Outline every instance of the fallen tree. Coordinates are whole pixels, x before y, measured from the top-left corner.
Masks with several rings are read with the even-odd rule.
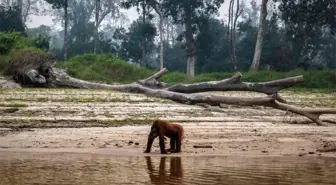
[[[242,74],[238,72],[230,78],[219,81],[213,81],[190,84],[183,84],[169,85],[158,80],[169,71],[164,68],[157,73],[147,78],[130,84],[112,85],[86,81],[71,77],[66,72],[66,70],[54,67],[56,60],[49,60],[49,62],[38,62],[38,65],[29,64],[28,68],[23,68],[14,62],[12,68],[12,73],[23,78],[15,78],[16,80],[21,79],[26,79],[20,84],[27,84],[26,80],[30,80],[30,85],[41,87],[67,87],[74,88],[103,89],[114,90],[124,92],[139,93],[155,97],[169,99],[177,102],[191,105],[202,104],[207,104],[213,106],[218,106],[221,104],[229,104],[247,106],[263,106],[273,108],[298,114],[306,117],[318,125],[324,125],[319,117],[323,114],[336,114],[336,108],[301,108],[290,105],[278,94],[280,90],[291,87],[304,81],[303,76],[299,76],[266,82],[254,83],[241,81]],[[219,95],[200,93],[210,91],[252,91],[267,94],[263,97],[230,97]]]

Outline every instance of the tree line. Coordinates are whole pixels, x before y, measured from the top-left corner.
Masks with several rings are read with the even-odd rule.
[[[218,12],[225,0],[94,0],[7,0],[2,3],[0,9],[0,31],[18,31],[30,37],[35,37],[39,45],[56,54],[59,60],[65,61],[70,57],[87,53],[112,53],[129,62],[148,68],[161,68],[165,67],[171,71],[181,71],[191,76],[202,73],[218,72],[271,70],[276,71],[290,71],[300,68],[305,70],[310,69],[336,69],[336,39],[335,35],[336,27],[336,6],[334,0],[315,0],[307,1],[285,0],[262,0],[260,5],[254,0],[248,1],[228,0],[224,3],[229,3],[228,13],[225,20],[217,18]],[[26,28],[30,15],[48,15],[52,17],[55,27],[50,27],[43,25],[36,28]],[[130,23],[126,15],[123,11],[134,7],[139,14],[139,18]],[[60,29],[54,29],[57,25]]]

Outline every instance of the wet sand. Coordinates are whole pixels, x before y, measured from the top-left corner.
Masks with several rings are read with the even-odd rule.
[[[179,154],[168,154],[172,156],[202,156],[206,155],[215,156],[321,156],[336,157],[336,125],[328,124],[327,128],[311,124],[291,124],[295,121],[306,120],[303,117],[273,109],[261,107],[245,107],[226,105],[220,111],[197,106],[192,106],[175,103],[171,101],[151,98],[141,95],[104,91],[82,90],[48,90],[28,89],[12,90],[0,91],[0,104],[5,105],[0,107],[0,152],[18,151],[23,152],[42,152],[95,153],[111,155],[139,156],[154,155],[159,155],[158,140],[155,140],[151,154],[143,154],[146,144],[147,135],[150,128],[150,121],[145,120],[156,118],[171,120],[182,125],[185,130],[185,140],[182,147],[183,152]],[[305,94],[283,93],[282,95],[292,104],[303,107],[335,107],[335,94]],[[265,96],[261,94],[242,92],[229,92],[227,96]],[[7,111],[14,108],[8,105],[24,104],[28,107],[21,107],[13,111]],[[322,119],[336,120],[336,115],[323,115]],[[193,148],[200,145],[209,145],[213,148]],[[118,125],[114,125],[116,120],[119,120]]]

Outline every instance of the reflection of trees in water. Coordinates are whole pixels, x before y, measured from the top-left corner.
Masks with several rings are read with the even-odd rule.
[[[53,154],[23,153],[0,153],[0,185],[10,185],[25,184],[29,185],[38,184],[58,185],[65,184],[97,185],[129,183],[138,184],[165,184],[180,185],[184,184],[193,185],[201,185],[205,184],[218,185],[275,185],[279,184],[284,185],[290,184],[301,185],[334,185],[336,181],[336,159],[323,157],[277,157],[245,158],[207,157],[183,157],[183,168],[182,166],[182,157],[171,157],[169,156],[160,158],[152,157],[139,157],[111,156],[84,154],[65,154],[57,153]]]
[[[158,185],[162,184],[166,182],[172,182],[175,184],[182,184],[183,174],[183,170],[182,166],[181,157],[169,157],[170,159],[169,174],[167,174],[166,167],[166,161],[167,157],[161,157],[160,160],[159,168],[158,172],[154,167],[152,162],[151,157],[146,157],[147,168],[149,172],[149,176],[152,183],[153,184],[158,184]]]

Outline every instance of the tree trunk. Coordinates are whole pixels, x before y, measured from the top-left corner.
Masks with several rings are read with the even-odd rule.
[[[255,47],[255,51],[252,63],[250,69],[250,71],[258,71],[259,69],[260,60],[261,56],[263,41],[263,35],[267,13],[267,4],[268,0],[262,0],[260,14],[259,25],[259,29],[256,43]]]
[[[187,75],[191,77],[194,77],[194,69],[195,57],[196,47],[195,42],[193,36],[192,24],[191,15],[191,7],[189,3],[187,3],[184,5],[185,17],[184,19],[185,23],[185,34],[187,49]]]
[[[18,6],[19,10],[20,17],[22,22],[23,22],[23,0],[17,0],[16,4],[17,3],[16,5]]]
[[[166,25],[166,41],[168,46],[170,46],[170,31],[169,18],[167,18]]]
[[[164,65],[164,52],[163,37],[163,21],[161,17],[160,18],[159,28],[160,32],[159,30],[160,34],[160,69],[163,69]]]
[[[227,38],[229,43],[228,52],[229,57],[228,59],[233,65],[232,60],[232,39],[233,35],[232,37],[233,17],[233,12],[234,0],[230,0],[229,9],[228,26],[227,34]],[[235,70],[234,65],[233,66],[233,70]]]
[[[228,19],[228,23],[227,36],[228,41],[230,41],[230,35],[231,21],[232,16],[231,15],[231,10],[233,5],[232,4],[234,0],[230,0],[229,9],[228,17],[229,15]],[[230,46],[229,49],[230,50]],[[230,51],[228,52],[230,53]]]
[[[99,14],[100,4],[100,0],[96,0],[95,3],[96,7],[94,8],[96,8],[95,21],[95,33],[94,38],[95,36],[94,41],[94,53],[97,53],[97,49],[99,40],[98,32],[99,22]]]
[[[68,30],[68,0],[65,0],[64,11],[64,40],[63,49],[64,55],[64,59],[65,63],[67,60],[68,55],[67,57],[68,52],[67,54],[68,48],[68,32],[67,34]]]
[[[237,0],[236,10],[233,26],[231,33],[232,38],[231,39],[231,51],[232,55],[231,53],[232,59],[231,57],[233,70],[235,73],[237,70],[237,64],[235,45],[236,47],[236,30],[237,20],[239,17],[241,13],[241,11],[239,9],[239,0]]]
[[[28,16],[31,6],[31,0],[27,0],[26,3],[27,3],[26,8],[22,16],[22,20],[24,25],[25,25],[27,20]]]
[[[160,69],[163,69],[164,65],[163,57],[164,53],[163,36],[163,20],[162,13],[157,6],[154,5],[153,7],[158,15],[159,15],[159,29],[160,45]]]
[[[141,58],[141,64],[143,67],[147,67],[146,54],[146,39],[145,41],[144,33],[142,33],[141,48],[141,53],[142,51]],[[143,15],[142,16],[142,22],[143,26],[145,25],[146,21],[146,9],[145,0],[142,4]]]
[[[231,21],[230,19],[231,24],[230,35],[230,44],[229,46],[230,50],[229,48],[230,54],[230,58],[232,65],[233,72],[235,72],[237,68],[236,64],[235,51],[234,47],[235,43],[234,45],[235,39],[235,28],[233,14],[234,16],[233,11],[234,11],[233,9],[235,1],[233,0],[232,1],[230,13],[231,15],[230,14]],[[238,0],[237,4],[239,2]],[[236,18],[235,19],[236,21]]]

